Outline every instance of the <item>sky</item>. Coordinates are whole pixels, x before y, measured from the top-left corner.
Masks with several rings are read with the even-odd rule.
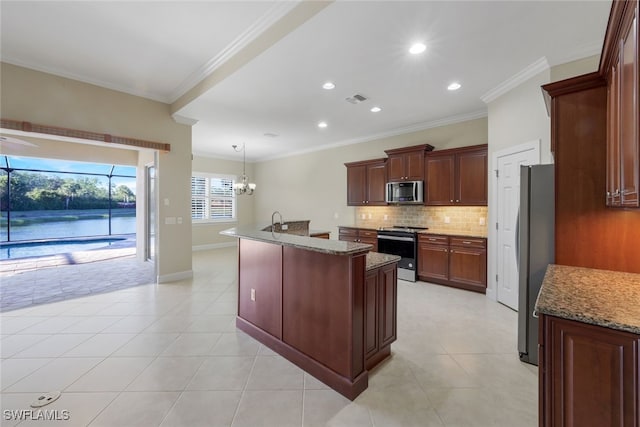
[[[6,167],[7,158],[11,168],[18,169],[31,169],[51,171],[72,172],[97,173],[107,175],[111,169],[112,165],[83,162],[25,157],[9,156],[2,156],[0,163],[1,167]],[[136,194],[136,168],[132,166],[115,165],[114,174],[130,176],[132,178],[114,178],[114,182],[118,185],[125,185],[131,189]],[[60,174],[52,173],[49,175],[59,176],[63,178],[73,176],[68,174]]]

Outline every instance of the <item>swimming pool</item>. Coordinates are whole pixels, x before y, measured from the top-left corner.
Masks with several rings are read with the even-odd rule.
[[[103,248],[107,248],[119,242],[126,240],[125,238],[100,238],[96,239],[66,240],[13,243],[10,244],[4,243],[0,245],[0,260],[14,259],[52,255]]]

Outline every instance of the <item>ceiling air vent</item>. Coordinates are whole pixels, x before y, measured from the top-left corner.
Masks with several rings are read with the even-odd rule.
[[[346,98],[346,101],[353,104],[357,104],[366,100],[368,99],[364,96],[360,94],[356,94],[351,97]]]

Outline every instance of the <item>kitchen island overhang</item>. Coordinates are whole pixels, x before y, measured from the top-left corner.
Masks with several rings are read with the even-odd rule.
[[[238,312],[236,320],[237,327],[351,400],[368,387],[368,370],[390,355],[390,345],[396,339],[397,299],[397,263],[400,257],[369,252],[372,245],[260,231],[251,227],[236,227],[220,233],[238,239]]]

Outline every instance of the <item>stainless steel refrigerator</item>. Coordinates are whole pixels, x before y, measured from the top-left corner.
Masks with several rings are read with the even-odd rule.
[[[518,231],[518,240],[516,244],[519,274],[518,315],[518,349],[521,361],[538,365],[538,318],[534,316],[534,306],[548,265],[555,261],[555,217],[554,164],[544,165],[521,166],[520,185],[520,207],[517,225]]]

